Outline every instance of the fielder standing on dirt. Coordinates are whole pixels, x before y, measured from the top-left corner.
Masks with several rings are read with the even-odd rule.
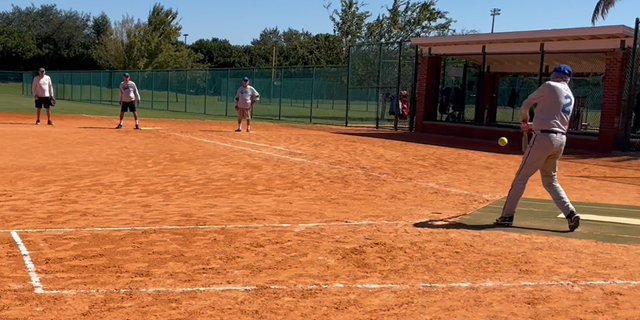
[[[563,153],[566,142],[566,135],[574,104],[574,97],[568,85],[573,73],[571,67],[564,65],[560,65],[554,69],[549,81],[544,83],[523,102],[521,109],[521,129],[526,132],[532,130],[533,136],[523,157],[522,162],[511,185],[501,216],[494,223],[498,225],[509,226],[513,225],[514,218],[518,204],[532,175],[540,171],[543,185],[557,206],[565,216],[570,231],[576,230],[580,224],[580,217],[557,180],[557,172],[558,162]],[[536,105],[533,123],[529,123],[529,110],[535,103]]]
[[[243,77],[242,86],[238,89],[235,97],[236,103],[235,109],[238,114],[238,127],[236,132],[242,132],[242,121],[246,119],[247,126],[246,131],[250,133],[251,115],[251,111],[255,102],[259,101],[260,96],[256,89],[249,85],[249,80],[247,77]]]
[[[33,79],[32,86],[32,94],[35,100],[35,107],[37,111],[37,116],[36,125],[40,125],[40,117],[42,108],[46,109],[47,119],[48,119],[47,124],[52,126],[50,107],[55,105],[54,91],[51,79],[48,75],[45,74],[45,69],[40,67],[38,76]]]
[[[128,72],[123,75],[123,80],[119,87],[119,100],[121,108],[119,125],[115,129],[122,129],[124,114],[127,112],[132,112],[135,122],[135,130],[141,129],[139,128],[138,117],[136,108],[140,103],[140,97],[138,89],[136,85],[133,81],[130,81],[130,76]]]

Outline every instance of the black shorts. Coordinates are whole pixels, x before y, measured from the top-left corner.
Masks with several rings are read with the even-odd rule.
[[[121,108],[121,112],[136,112],[136,107],[135,102],[131,101],[133,102],[122,102]]]
[[[51,98],[49,97],[37,97],[39,98],[35,99],[35,108],[39,109],[43,108],[48,109],[51,107]]]

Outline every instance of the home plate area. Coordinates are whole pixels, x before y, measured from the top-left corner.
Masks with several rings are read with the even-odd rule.
[[[587,272],[569,277],[553,270],[563,257],[529,258],[516,255],[509,257],[508,249],[497,251],[488,246],[478,245],[475,237],[449,244],[445,234],[433,234],[428,244],[418,235],[425,231],[408,224],[402,227],[382,225],[341,227],[329,226],[278,228],[269,227],[171,230],[158,229],[122,231],[22,232],[16,241],[24,259],[20,276],[18,270],[2,275],[8,282],[25,281],[25,264],[36,293],[70,295],[138,292],[145,293],[166,293],[273,290],[404,290],[475,289],[507,287],[557,287],[638,286],[640,282],[613,276],[610,272]],[[19,266],[20,255],[15,254],[10,261],[15,267]],[[510,264],[513,270],[505,271],[504,264]]]
[[[513,227],[505,228],[492,225],[493,221],[500,215],[505,200],[504,198],[479,209],[458,220],[456,224],[443,226],[449,229],[491,230],[535,234],[550,236],[557,236],[599,241],[613,243],[639,245],[640,241],[640,207],[593,203],[585,203],[579,202],[573,203],[577,211],[581,215],[582,219],[580,228],[574,232],[568,232],[566,220],[552,201],[535,199],[522,199],[519,204]]]

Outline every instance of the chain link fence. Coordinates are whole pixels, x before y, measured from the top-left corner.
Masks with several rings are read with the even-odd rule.
[[[5,94],[20,95],[24,94],[23,89],[23,76],[22,72],[0,71],[0,94]]]
[[[568,64],[574,71],[574,76],[570,84],[576,100],[570,131],[596,134],[599,130],[603,91],[603,81],[606,59],[605,53],[574,53],[570,54],[497,54],[454,56],[445,56],[442,60],[438,112],[440,121],[463,123],[472,123],[497,126],[510,126],[518,124],[520,119],[519,110],[524,100],[549,78],[551,69],[560,64]]]
[[[380,43],[352,45],[349,51],[349,69],[347,111],[347,122],[368,126],[375,125],[376,128],[392,128],[396,130],[412,131],[413,127],[415,99],[416,66],[417,48],[408,42],[397,42],[393,43]]]
[[[131,74],[131,80],[137,84],[142,99],[141,108],[222,116],[235,116],[235,95],[244,77],[249,77],[252,84],[261,95],[261,99],[254,109],[254,117],[264,119],[301,121],[328,124],[344,124],[346,115],[347,79],[348,66],[324,66],[320,67],[289,67],[233,69],[205,69],[137,71],[47,71],[54,84],[55,93],[58,99],[90,103],[117,105],[119,98],[118,88],[125,72]],[[15,84],[12,89],[2,85],[3,90],[19,94],[31,94],[31,80],[37,75],[36,71],[35,72],[10,73]],[[376,108],[372,102],[371,106],[353,110],[351,114],[354,120],[368,118],[367,108]],[[353,93],[355,98],[364,101],[367,97],[361,93]],[[9,73],[0,73],[0,81],[10,78]]]

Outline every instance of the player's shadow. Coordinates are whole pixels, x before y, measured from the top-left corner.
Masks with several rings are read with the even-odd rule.
[[[80,129],[90,129],[107,130],[116,130],[116,128],[114,127],[77,127]]]
[[[0,122],[0,125],[22,125],[27,126],[27,125],[31,126],[35,124],[33,123],[20,123],[4,122]]]
[[[426,221],[421,221],[423,222],[418,222],[413,225],[415,228],[426,229],[462,230],[481,231],[489,230],[506,229],[510,228],[517,229],[533,231],[549,232],[554,233],[568,233],[571,231],[565,230],[557,230],[538,228],[533,227],[515,226],[516,225],[509,227],[490,224],[472,225],[459,222]]]
[[[221,132],[219,133],[233,132],[236,130],[234,129],[225,129],[227,130],[219,129],[218,130],[212,129],[203,129],[198,131],[205,132]]]

